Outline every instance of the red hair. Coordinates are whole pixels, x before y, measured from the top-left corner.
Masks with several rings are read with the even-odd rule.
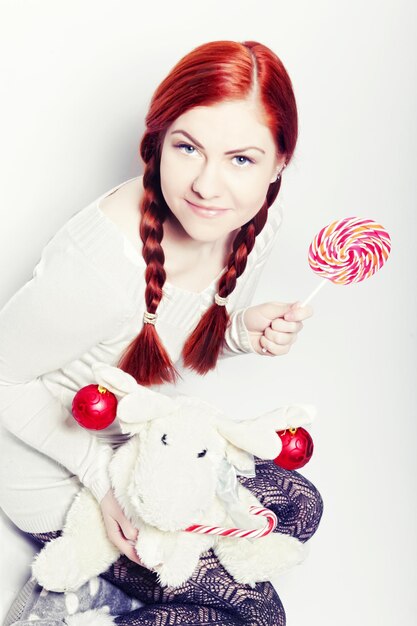
[[[143,242],[142,254],[147,265],[145,298],[147,313],[155,314],[163,294],[162,290],[166,277],[164,266],[164,254],[161,244],[163,236],[163,224],[170,210],[162,194],[160,180],[160,163],[162,146],[166,130],[178,117],[193,107],[214,105],[226,100],[241,100],[255,97],[261,106],[264,120],[275,140],[278,153],[285,156],[286,165],[291,160],[297,140],[298,124],[296,103],[290,79],[280,59],[267,47],[257,42],[216,41],[200,45],[180,60],[154,92],[146,119],[146,129],[140,144],[140,153],[145,165],[143,180],[144,191],[141,204],[140,236]],[[130,344],[120,359],[118,366],[135,377],[139,384],[146,385],[175,382],[179,375],[160,339],[153,323],[144,323],[140,333]],[[224,338],[229,319],[226,307],[214,303],[204,314],[184,345],[182,354],[184,365],[203,375],[215,366],[224,344]],[[243,225],[234,240],[226,270],[219,280],[218,295],[226,298],[234,289],[238,278],[245,270],[247,258],[254,246],[256,238],[267,221],[268,209],[277,197],[281,182],[279,178],[270,184],[262,207],[250,221]]]

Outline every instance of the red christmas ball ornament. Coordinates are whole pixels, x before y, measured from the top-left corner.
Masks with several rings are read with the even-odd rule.
[[[314,446],[312,438],[308,431],[301,427],[277,431],[282,441],[282,450],[278,457],[273,460],[275,464],[285,469],[292,470],[298,469],[304,466],[312,457]]]
[[[115,395],[107,389],[99,385],[92,384],[84,387],[79,390],[74,397],[72,404],[72,413],[76,421],[84,428],[96,430],[101,430],[109,426],[115,420],[117,409],[117,399]]]

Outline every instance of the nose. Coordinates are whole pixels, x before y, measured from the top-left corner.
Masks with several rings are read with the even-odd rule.
[[[214,164],[205,163],[200,168],[192,184],[192,190],[202,198],[207,199],[220,197],[222,192],[222,182],[220,173]]]

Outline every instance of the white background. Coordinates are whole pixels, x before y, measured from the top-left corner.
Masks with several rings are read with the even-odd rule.
[[[300,115],[300,138],[293,164],[285,171],[281,197],[285,204],[285,219],[279,239],[262,277],[253,303],[271,300],[291,301],[305,298],[320,280],[310,270],[305,256],[314,233],[332,220],[357,214],[381,222],[392,235],[392,254],[386,266],[367,282],[345,287],[328,284],[314,300],[315,316],[309,320],[289,355],[275,358],[247,355],[222,362],[216,372],[200,379],[190,377],[182,389],[216,401],[239,416],[248,417],[291,401],[315,403],[319,414],[311,429],[315,443],[314,459],[301,471],[319,487],[325,502],[325,513],[305,564],[274,582],[287,611],[288,626],[415,625],[416,553],[415,299],[416,235],[416,4],[411,1],[272,1],[143,3],[128,0],[1,1],[1,65],[4,94],[1,98],[1,223],[0,236],[1,304],[29,279],[44,245],[69,216],[115,185],[142,172],[137,150],[152,92],[179,58],[201,43],[216,39],[257,40],[271,47],[283,61],[293,81]],[[33,547],[2,519],[1,594],[4,611],[27,576]]]

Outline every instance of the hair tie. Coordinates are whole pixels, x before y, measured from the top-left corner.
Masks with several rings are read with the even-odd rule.
[[[156,317],[157,319],[157,314],[155,313],[150,313],[147,311],[145,311],[143,318],[143,320],[145,324],[147,323],[155,325]]]
[[[221,297],[219,294],[215,294],[215,302],[220,306],[224,306],[227,304],[228,300],[228,296],[224,297]]]

